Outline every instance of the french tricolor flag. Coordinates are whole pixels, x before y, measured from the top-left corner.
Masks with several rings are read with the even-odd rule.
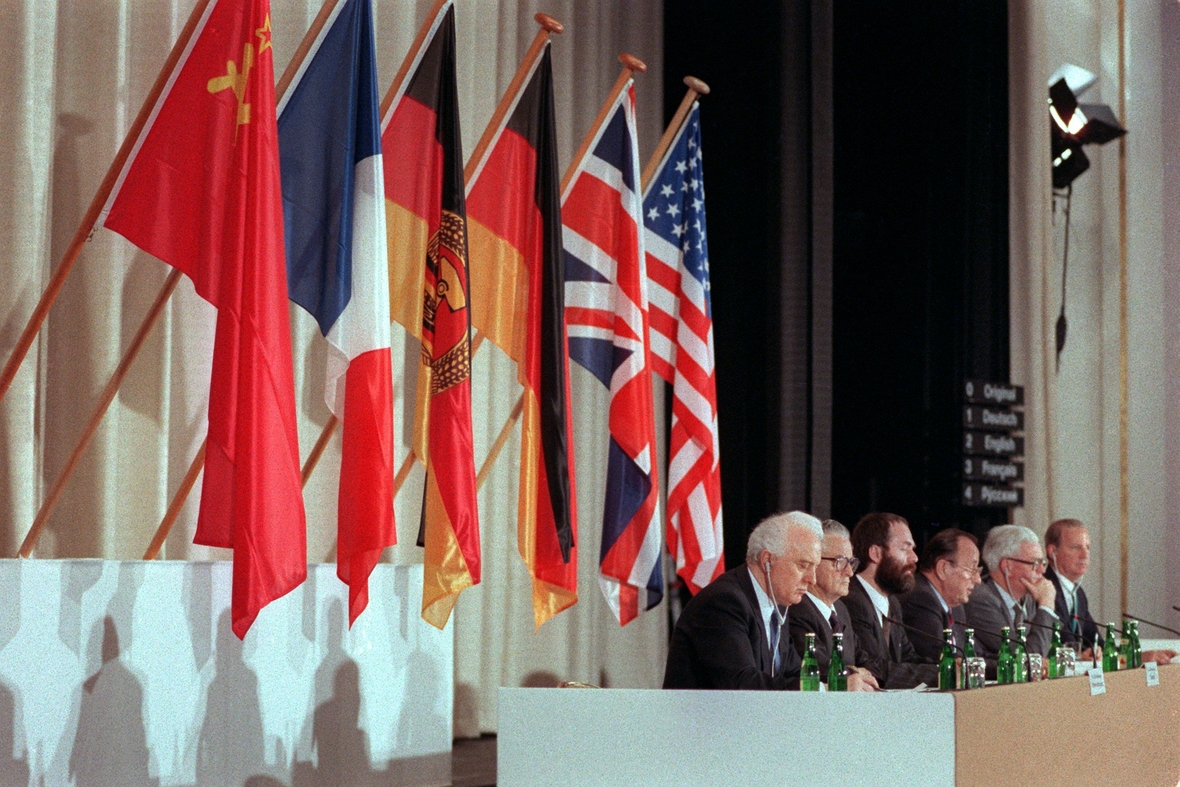
[[[338,575],[350,588],[350,624],[368,604],[367,580],[384,547],[396,542],[393,511],[391,342],[384,189],[371,0],[344,0],[336,5],[279,104],[278,123],[287,256],[289,298],[313,314],[329,344],[325,401],[343,427],[338,513]]]

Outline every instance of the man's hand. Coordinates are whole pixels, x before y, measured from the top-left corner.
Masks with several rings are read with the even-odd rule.
[[[852,669],[861,676],[861,679],[875,690],[881,690],[876,679],[868,670],[862,667],[853,667]]]
[[[847,691],[871,692],[877,690],[875,684],[875,679],[873,685],[870,685],[859,672],[851,672],[847,677]]]
[[[1169,664],[1178,655],[1177,651],[1169,649],[1162,649],[1142,652],[1142,662],[1155,662],[1158,664]]]
[[[1092,661],[1094,658],[1094,653],[1093,648],[1086,648],[1077,654],[1077,659],[1083,661]]]
[[[1056,597],[1056,589],[1052,582],[1042,576],[1037,582],[1031,582],[1026,578],[1021,577],[1021,581],[1027,591],[1033,598],[1039,606],[1043,606],[1053,610]]]

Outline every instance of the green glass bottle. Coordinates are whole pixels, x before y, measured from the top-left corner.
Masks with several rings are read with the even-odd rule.
[[[956,689],[956,667],[954,649],[953,630],[944,628],[941,656],[939,663],[939,691],[950,691]]]
[[[800,678],[800,691],[819,691],[820,680],[818,663],[815,651],[815,635],[812,631],[805,634],[805,652],[803,657]]]
[[[961,688],[971,688],[969,677],[967,664],[968,660],[975,657],[974,629],[966,627],[964,640],[962,665],[960,685]]]
[[[997,660],[997,682],[1001,684],[1010,684],[1016,682],[1016,666],[1012,651],[1010,640],[1010,628],[1006,626],[1001,628],[1000,634],[1001,640]]]
[[[843,634],[839,632],[832,632],[833,642],[827,680],[829,691],[847,691],[847,677],[845,673],[845,662],[843,652]]]
[[[1118,670],[1119,666],[1119,642],[1115,633],[1116,627],[1113,622],[1108,622],[1106,629],[1105,646],[1103,650],[1103,672],[1113,672]]]
[[[1093,648],[1093,666],[1099,666],[1104,663],[1105,653],[1105,641],[1102,633],[1102,629],[1096,625],[1095,638]]]
[[[1064,677],[1064,672],[1060,657],[1060,650],[1062,646],[1061,629],[1061,623],[1054,620],[1052,637],[1050,647],[1048,653],[1048,676],[1050,679]]]
[[[1016,642],[1014,643],[1013,654],[1015,662],[1015,682],[1020,683],[1027,682],[1028,678],[1025,659],[1026,649],[1025,643],[1026,641],[1027,627],[1023,625],[1017,627],[1016,636]]]
[[[1121,630],[1122,638],[1119,649],[1119,669],[1122,670],[1132,668],[1131,646],[1132,647],[1130,632],[1131,628],[1130,621],[1127,621]]]
[[[1138,626],[1138,621],[1128,621],[1126,625],[1129,629],[1129,638],[1131,642],[1130,655],[1131,653],[1131,668],[1138,668],[1142,666],[1142,648],[1139,637]]]

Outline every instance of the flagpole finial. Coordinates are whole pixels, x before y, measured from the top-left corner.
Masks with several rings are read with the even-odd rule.
[[[553,17],[543,13],[537,13],[534,18],[537,23],[544,29],[552,33],[561,34],[564,32],[564,25]]]
[[[685,76],[683,82],[692,90],[702,95],[706,95],[710,93],[710,88],[704,81],[692,76]]]
[[[624,52],[620,54],[618,59],[622,63],[624,67],[634,72],[642,73],[646,72],[647,68],[646,63],[633,55]]]

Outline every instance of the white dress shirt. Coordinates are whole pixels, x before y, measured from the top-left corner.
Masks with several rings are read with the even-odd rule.
[[[872,602],[878,617],[878,623],[883,626],[884,618],[889,616],[889,598],[875,588],[859,574],[855,577],[863,586]]]

